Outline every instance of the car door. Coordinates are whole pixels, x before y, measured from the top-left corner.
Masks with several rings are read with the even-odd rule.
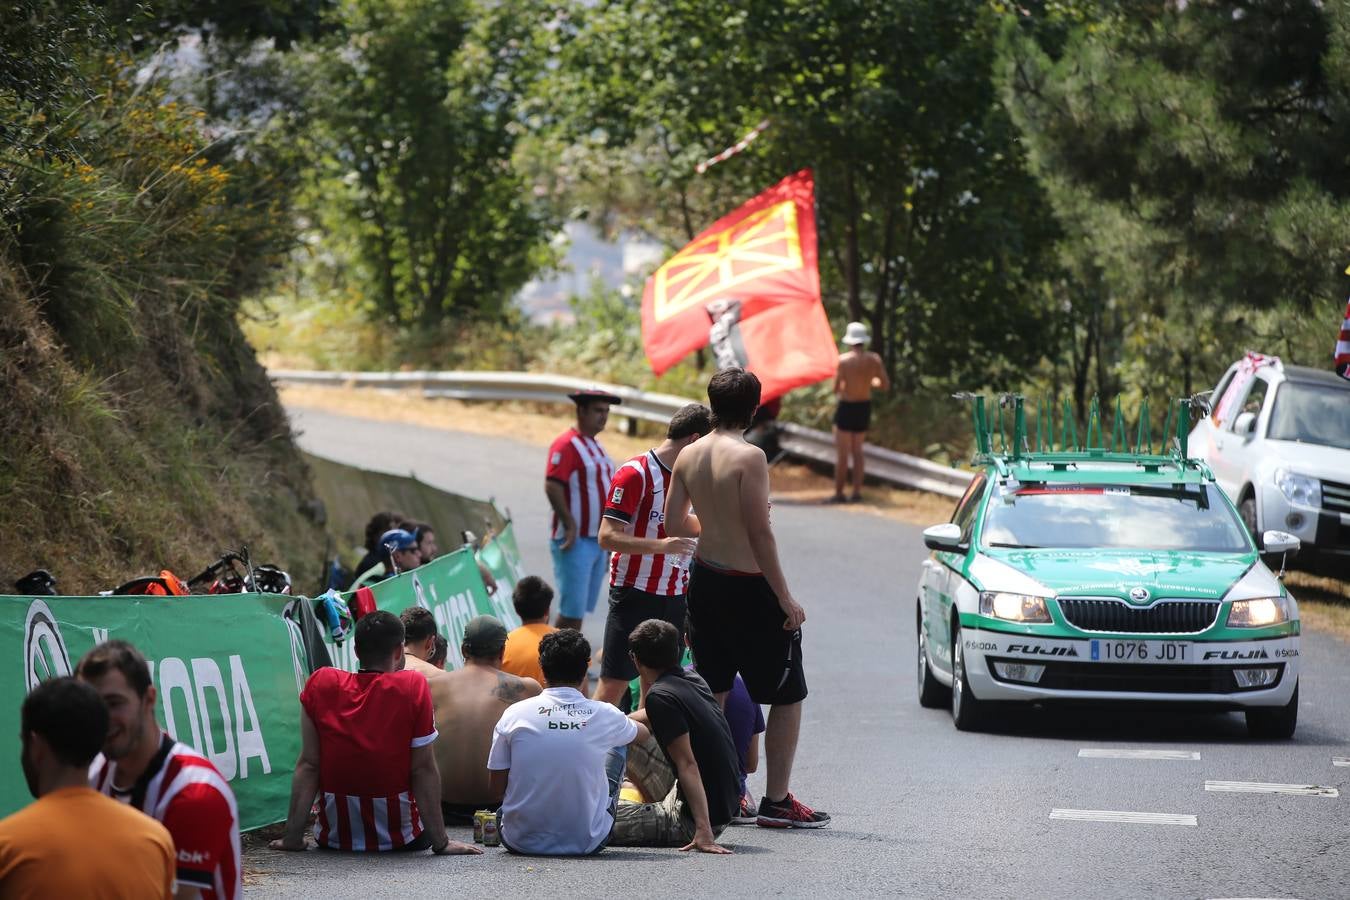
[[[941,552],[934,552],[924,561],[923,594],[923,612],[931,659],[935,666],[946,672],[951,672],[950,632],[948,626],[958,573],[964,561],[964,554]],[[974,521],[983,497],[986,480],[981,472],[972,481],[955,510],[951,521],[961,527],[964,542],[968,545],[974,528]]]
[[[1209,462],[1219,484],[1228,496],[1236,502],[1258,449],[1255,437],[1261,422],[1262,411],[1270,394],[1270,383],[1264,372],[1257,372],[1247,385],[1245,394],[1235,407],[1233,413],[1224,420],[1215,434],[1215,441],[1218,452]],[[1247,414],[1252,414],[1252,430],[1239,433],[1239,425],[1248,419]]]

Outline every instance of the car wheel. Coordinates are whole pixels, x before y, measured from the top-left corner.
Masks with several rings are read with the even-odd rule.
[[[968,731],[979,730],[987,717],[986,704],[975,697],[970,689],[965,668],[965,657],[962,646],[961,629],[959,624],[953,623],[952,635],[953,683],[951,688],[952,700],[952,716],[957,730]]]
[[[1249,735],[1254,738],[1271,739],[1291,739],[1296,729],[1298,710],[1299,692],[1297,684],[1289,702],[1283,707],[1248,708],[1245,712],[1246,722]]]
[[[1239,506],[1239,512],[1241,520],[1254,539],[1259,540],[1257,528],[1256,504],[1253,496],[1248,496],[1242,500]]]
[[[928,661],[926,630],[921,621],[918,628],[917,679],[918,699],[921,706],[927,708],[940,708],[946,706],[950,699],[950,691],[935,678]]]

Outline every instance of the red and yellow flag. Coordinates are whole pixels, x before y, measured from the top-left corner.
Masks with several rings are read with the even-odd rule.
[[[658,269],[646,282],[642,307],[643,345],[654,372],[661,374],[694,350],[711,345],[719,367],[742,365],[759,375],[765,402],[795,387],[834,376],[839,355],[821,302],[817,258],[813,175],[808,169],[789,176],[713,224]]]

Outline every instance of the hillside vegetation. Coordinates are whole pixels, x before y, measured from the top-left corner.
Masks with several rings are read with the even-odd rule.
[[[63,593],[91,593],[167,567],[186,579],[227,549],[249,545],[255,560],[281,563],[306,591],[317,577],[324,546],[308,482],[277,397],[236,323],[237,303],[267,277],[275,199],[258,194],[251,166],[205,132],[200,112],[169,100],[154,83],[134,82],[135,60],[119,54],[115,32],[94,8],[23,3],[0,32],[6,54],[0,87],[0,213],[0,508],[0,592],[33,567],[52,570]]]

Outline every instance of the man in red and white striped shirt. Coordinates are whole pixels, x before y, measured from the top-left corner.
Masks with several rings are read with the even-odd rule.
[[[554,440],[549,450],[545,487],[547,497],[553,510],[551,549],[559,597],[558,628],[580,628],[584,615],[594,610],[603,583],[605,556],[597,541],[607,487],[614,473],[613,461],[595,438],[606,426],[610,406],[622,402],[618,396],[601,390],[582,390],[567,395],[576,403],[576,424]]]
[[[711,429],[710,410],[697,403],[682,407],[669,422],[666,439],[659,446],[623,464],[610,483],[599,533],[600,548],[613,553],[610,566],[610,603],[606,624],[600,681],[594,699],[616,704],[637,672],[628,654],[629,634],[642,622],[656,617],[672,623],[679,632],[683,643],[689,561],[695,547],[695,539],[667,537],[664,526],[664,504],[671,473],[679,453]]]
[[[425,676],[404,668],[404,628],[400,618],[380,609],[361,618],[355,629],[355,650],[361,667],[356,674],[325,666],[312,674],[300,696],[302,745],[292,784],[291,802],[284,837],[272,842],[273,849],[305,850],[304,827],[317,796],[319,806],[314,835],[321,848],[366,852],[431,850],[436,854],[478,854],[479,849],[449,839],[440,808],[441,788],[432,744],[436,738],[431,697]]]
[[[109,729],[103,750],[90,766],[91,787],[158,820],[172,836],[176,857],[177,899],[233,900],[242,894],[238,813],[235,798],[226,780],[210,761],[160,730],[154,714],[156,694],[147,660],[132,644],[115,639],[96,646],[78,663],[77,676],[96,690],[109,710]]]

